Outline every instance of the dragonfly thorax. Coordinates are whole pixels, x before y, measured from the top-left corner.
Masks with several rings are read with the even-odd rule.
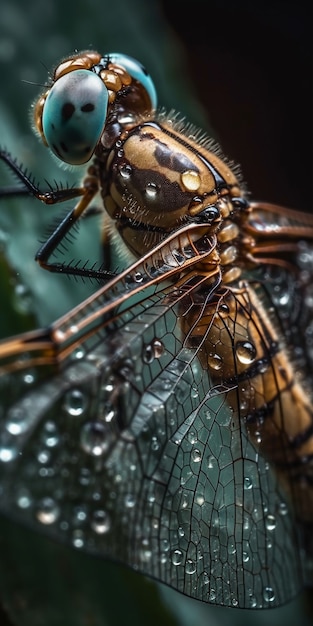
[[[195,149],[195,139],[191,136],[182,134],[179,124],[162,112],[153,119],[148,115],[139,123],[129,124],[122,128],[118,140],[114,142],[109,153],[99,151],[99,169],[104,205],[127,246],[137,256],[144,254],[168,235],[185,224],[196,223],[208,224],[210,235],[221,230],[220,240],[223,245],[238,236],[238,227],[230,221],[247,206],[237,173],[220,157],[216,146],[210,150],[205,146]],[[241,207],[232,201],[238,197],[242,199]],[[108,127],[103,135],[102,142],[104,142],[110,129]]]

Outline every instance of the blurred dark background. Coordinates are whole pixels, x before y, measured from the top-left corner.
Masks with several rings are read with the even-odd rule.
[[[177,11],[178,3],[163,0],[162,7],[167,20],[183,44],[187,60],[188,72],[192,79],[196,94],[205,109],[226,153],[242,164],[245,179],[255,198],[264,199],[302,210],[312,211],[312,183],[313,109],[312,68],[313,52],[312,5],[305,2],[276,0],[261,3],[242,0],[181,1]]]

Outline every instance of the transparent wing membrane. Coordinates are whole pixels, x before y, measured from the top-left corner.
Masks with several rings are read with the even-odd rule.
[[[7,405],[1,428],[1,507],[3,511],[60,540],[94,553],[123,562],[195,598],[227,606],[250,607],[276,606],[297,594],[302,578],[298,532],[290,504],[271,467],[250,440],[240,417],[240,408],[227,400],[231,391],[212,384],[208,371],[203,370],[196,349],[185,347],[179,320],[181,304],[168,305],[161,292],[143,299],[118,317],[118,328],[106,327],[100,340],[90,350],[83,344],[74,351],[59,372],[52,366],[26,367],[1,378],[1,394]]]

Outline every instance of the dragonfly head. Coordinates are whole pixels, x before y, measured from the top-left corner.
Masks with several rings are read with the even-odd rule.
[[[87,52],[65,59],[55,70],[52,85],[38,100],[34,108],[35,128],[44,143],[61,160],[72,165],[80,165],[86,163],[93,155],[113,111],[118,111],[120,116],[125,111],[138,114],[152,111],[156,106],[156,92],[152,80],[141,63],[123,54],[115,53],[103,57],[95,52]]]

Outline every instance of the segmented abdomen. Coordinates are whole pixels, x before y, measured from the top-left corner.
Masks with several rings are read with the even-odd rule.
[[[242,288],[226,290],[207,304],[204,310],[194,304],[183,323],[188,343],[197,347],[202,366],[209,371],[213,385],[220,386],[221,390],[227,393],[227,401],[233,411],[233,420],[239,420],[258,449],[274,466],[292,499],[297,517],[304,522],[313,522],[313,414],[312,399],[305,387],[303,377],[295,369],[283,340],[278,334],[259,296],[249,284],[243,284]]]

